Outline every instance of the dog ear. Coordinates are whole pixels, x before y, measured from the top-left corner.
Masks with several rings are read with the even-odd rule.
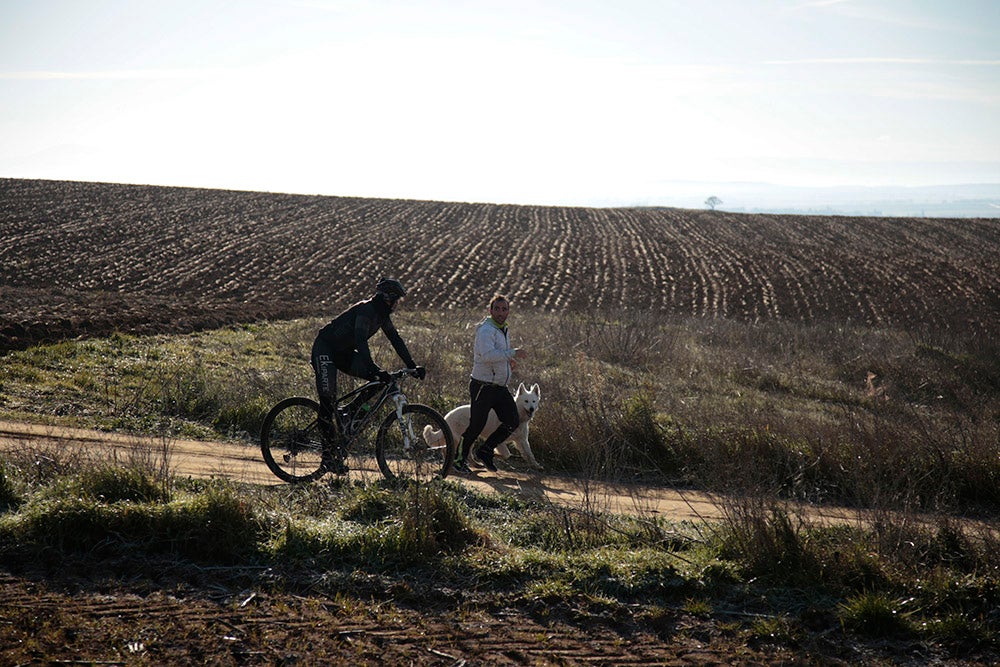
[[[537,383],[532,386],[531,393],[533,393],[540,397],[540,391],[539,386]]]
[[[527,391],[522,381],[519,386],[517,392],[518,393],[526,393]]]

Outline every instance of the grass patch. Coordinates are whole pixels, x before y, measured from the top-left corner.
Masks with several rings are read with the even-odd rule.
[[[0,514],[0,555],[10,568],[61,567],[64,562],[90,562],[106,576],[134,577],[148,567],[227,566],[252,577],[254,590],[298,590],[326,594],[343,601],[388,599],[414,608],[452,600],[454,590],[477,607],[517,607],[540,619],[587,625],[638,626],[665,636],[694,621],[713,623],[726,637],[791,646],[798,645],[810,631],[843,632],[862,641],[919,637],[958,650],[994,651],[999,628],[994,611],[1000,603],[999,552],[993,534],[953,522],[913,527],[896,541],[885,539],[878,527],[815,527],[763,501],[736,503],[719,524],[684,525],[596,512],[574,512],[507,497],[480,494],[454,482],[414,485],[339,483],[247,488],[216,481],[163,479],[156,470],[91,464],[39,477],[9,465],[6,474],[20,501]]]
[[[887,637],[912,634],[914,629],[908,615],[902,611],[903,601],[894,599],[884,593],[874,592],[867,592],[853,596],[839,605],[839,617],[844,626],[856,632],[872,637]]]
[[[1000,353],[994,344],[866,328],[780,322],[753,324],[692,319],[651,318],[642,313],[592,313],[584,316],[522,312],[516,326],[533,356],[518,369],[517,381],[540,384],[545,399],[532,424],[532,444],[538,458],[548,469],[614,481],[643,480],[693,486],[725,492],[763,486],[783,497],[872,507],[993,513],[1000,507],[1000,461],[994,453],[1000,430]],[[182,336],[139,337],[116,335],[101,340],[69,341],[7,354],[0,375],[5,394],[0,417],[42,419],[164,436],[221,437],[254,440],[264,413],[282,397],[314,393],[308,350],[321,319],[233,327]],[[412,400],[428,403],[443,413],[466,401],[473,312],[403,312],[396,317],[415,357],[429,368],[427,381],[409,384]],[[378,336],[372,340],[375,357],[390,366],[396,357]]]
[[[226,486],[215,485],[195,495],[184,494],[169,502],[160,497],[141,501],[74,492],[81,489],[96,490],[88,479],[70,479],[32,498],[16,513],[0,524],[0,532],[14,557],[51,558],[63,554],[87,554],[105,557],[166,556],[188,558],[196,562],[230,564],[252,557],[257,553],[263,525],[252,507]]]
[[[4,512],[15,509],[21,504],[22,500],[20,492],[16,485],[15,478],[13,469],[8,473],[9,464],[5,461],[0,460],[0,512]]]

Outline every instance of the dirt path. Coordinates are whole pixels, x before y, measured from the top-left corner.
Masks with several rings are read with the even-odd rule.
[[[145,437],[83,429],[0,421],[0,453],[30,446],[42,450],[49,447],[71,448],[72,453],[91,460],[132,460],[138,457],[158,465],[165,463],[172,473],[184,477],[208,478],[214,477],[249,483],[269,485],[284,484],[268,470],[256,445],[228,442]],[[716,499],[710,494],[694,491],[626,484],[610,484],[544,473],[528,472],[507,468],[495,473],[482,471],[455,479],[480,490],[515,494],[571,508],[664,518],[672,521],[718,519],[723,516]],[[831,521],[856,521],[855,512],[833,508],[810,508],[809,513],[813,518]],[[353,471],[354,475],[377,475],[375,471]]]

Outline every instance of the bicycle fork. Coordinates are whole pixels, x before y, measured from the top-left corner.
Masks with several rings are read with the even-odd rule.
[[[408,403],[404,394],[398,393],[392,397],[395,404],[395,409],[397,420],[403,439],[403,450],[408,453],[412,452],[415,446],[419,441],[413,431],[413,424],[411,419],[404,415],[404,409]]]

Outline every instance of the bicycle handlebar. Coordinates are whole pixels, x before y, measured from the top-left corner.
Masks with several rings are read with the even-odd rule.
[[[406,368],[395,371],[389,372],[390,377],[394,380],[398,380],[403,378],[407,376],[416,377],[419,369],[413,368]]]

